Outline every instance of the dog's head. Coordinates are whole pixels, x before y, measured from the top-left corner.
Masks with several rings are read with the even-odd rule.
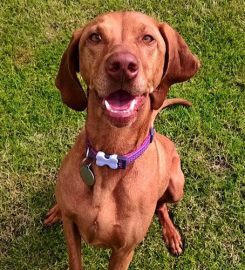
[[[187,45],[180,35],[166,23],[158,23],[152,18],[140,13],[132,12],[114,12],[100,16],[82,28],[74,32],[71,41],[62,58],[59,71],[56,80],[56,85],[60,90],[64,103],[73,109],[78,110],[84,110],[87,106],[87,98],[75,73],[80,73],[88,88],[89,96],[91,91],[99,104],[99,109],[104,116],[113,123],[124,122],[125,124],[133,122],[144,106],[147,100],[151,102],[151,109],[155,110],[160,108],[167,95],[169,88],[174,83],[186,81],[194,75],[199,68],[199,62],[196,56],[192,54]]]

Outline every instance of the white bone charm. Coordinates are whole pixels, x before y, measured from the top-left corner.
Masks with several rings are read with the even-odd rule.
[[[96,165],[98,166],[102,166],[106,165],[110,167],[112,169],[117,169],[118,167],[118,162],[117,155],[115,154],[109,156],[109,158],[107,158],[105,157],[105,153],[101,151],[99,151],[98,153],[97,151],[96,160]]]

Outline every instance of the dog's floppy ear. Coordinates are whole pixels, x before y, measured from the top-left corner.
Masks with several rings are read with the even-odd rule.
[[[164,101],[167,95],[169,89],[172,84],[185,81],[189,79],[197,72],[200,67],[200,63],[197,57],[192,54],[186,43],[180,35],[172,28],[166,23],[159,24],[159,30],[165,42],[166,46],[165,62],[163,70],[163,76],[159,85],[157,89],[151,94],[152,108],[156,110],[160,108]]]
[[[84,110],[87,106],[87,100],[86,96],[78,79],[76,73],[79,72],[79,42],[82,32],[82,28],[74,32],[69,44],[62,57],[57,77],[55,82],[57,87],[61,92],[62,99],[65,104],[71,108],[78,111]]]

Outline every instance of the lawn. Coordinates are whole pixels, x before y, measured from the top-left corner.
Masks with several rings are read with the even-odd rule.
[[[9,0],[2,0],[0,4],[0,162],[0,242],[0,270],[26,270],[67,269],[67,255],[61,226],[57,225],[50,229],[43,228],[42,222],[46,212],[54,202],[54,189],[57,171],[63,157],[73,143],[84,121],[84,114],[70,110],[62,104],[59,93],[53,85],[61,56],[68,43],[72,31],[100,13],[115,10],[137,10],[153,16],[161,21],[166,21],[177,29],[185,39],[194,53],[198,55],[202,63],[202,68],[195,78],[189,82],[174,86],[170,92],[170,96],[182,97],[194,102],[191,108],[175,107],[164,110],[156,122],[156,129],[170,138],[175,142],[181,157],[183,170],[186,177],[185,196],[181,203],[172,207],[174,215],[186,238],[187,246],[185,253],[178,258],[170,256],[161,239],[160,227],[156,217],[144,242],[138,247],[130,269],[135,270],[189,269],[193,270],[216,269],[244,269],[245,265],[244,249],[245,245],[244,228],[244,181],[245,117],[244,68],[245,44],[244,39],[245,5],[243,0],[222,0],[218,1],[202,0],[151,1],[147,0],[128,1],[116,0],[107,1]],[[85,245],[85,262],[88,270],[106,269],[109,251],[95,249]]]

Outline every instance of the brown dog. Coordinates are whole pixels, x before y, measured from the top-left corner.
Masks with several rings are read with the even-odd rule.
[[[60,90],[64,103],[76,110],[83,110],[87,107],[87,117],[85,125],[76,142],[66,157],[59,172],[56,190],[57,205],[51,209],[45,222],[52,225],[58,218],[62,219],[68,249],[70,269],[76,270],[81,269],[81,239],[95,246],[112,248],[112,253],[109,264],[109,269],[120,270],[127,269],[132,259],[135,247],[144,239],[156,210],[162,225],[163,238],[171,253],[176,255],[182,253],[182,241],[169,216],[166,204],[179,201],[183,195],[184,178],[180,165],[180,160],[173,143],[167,138],[157,133],[153,136],[153,142],[148,144],[143,154],[127,164],[125,169],[111,167],[115,156],[110,154],[124,155],[140,149],[148,137],[149,131],[159,110],[163,107],[176,102],[186,103],[181,100],[165,100],[170,86],[175,83],[185,81],[192,77],[199,68],[199,61],[190,51],[182,37],[166,23],[159,23],[144,14],[133,12],[115,12],[100,16],[82,28],[74,32],[69,45],[62,58],[56,84]],[[87,98],[76,75],[78,71],[88,87]],[[96,157],[89,156],[88,146],[95,152]],[[100,157],[105,164],[99,164],[98,151],[103,151]],[[87,170],[88,175],[80,174],[81,167]],[[93,173],[96,182],[90,182]],[[89,162],[91,167],[85,167]]]

